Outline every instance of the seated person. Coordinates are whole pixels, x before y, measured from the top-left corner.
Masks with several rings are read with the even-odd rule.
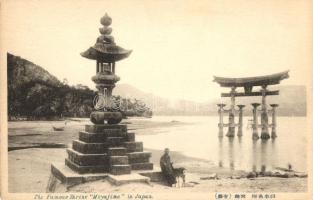
[[[172,187],[173,184],[176,184],[176,178],[174,172],[174,168],[173,168],[171,160],[169,154],[169,150],[167,147],[164,151],[164,153],[160,160],[160,166],[163,174],[169,186]]]

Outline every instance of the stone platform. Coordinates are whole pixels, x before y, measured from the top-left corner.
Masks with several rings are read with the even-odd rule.
[[[52,163],[54,164],[51,164],[51,174],[55,177],[62,183],[67,187],[73,186],[79,184],[86,182],[98,180],[102,179],[107,178],[109,174],[107,173],[93,173],[79,174],[75,172],[65,165],[63,164]]]
[[[150,178],[141,175],[137,173],[130,173],[132,174],[121,175],[117,176],[109,174],[107,178],[109,182],[113,184],[118,186],[119,185],[130,183],[138,182],[141,183],[145,183],[149,184],[150,182]]]
[[[63,164],[57,163],[52,163],[51,166],[51,175],[57,179],[63,184],[64,184],[66,188],[74,186],[82,183],[104,179],[108,180],[111,184],[120,185],[130,183],[138,182],[150,184],[148,183],[152,182],[160,182],[165,180],[159,170],[132,170],[131,174],[119,175],[114,175],[107,173],[91,173],[79,174],[74,171],[67,166]],[[54,191],[49,191],[52,192]]]

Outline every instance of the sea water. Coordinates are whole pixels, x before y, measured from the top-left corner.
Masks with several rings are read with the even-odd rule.
[[[248,122],[251,117],[243,117],[243,136],[230,138],[225,136],[228,128],[224,128],[224,137],[218,138],[218,117],[198,116],[156,116],[147,120],[162,122],[185,122],[185,125],[164,127],[157,129],[156,134],[142,134],[136,136],[138,141],[143,141],[146,148],[161,150],[167,147],[174,151],[178,151],[187,156],[213,161],[218,166],[239,170],[246,170],[250,171],[254,168],[260,171],[262,166],[266,166],[266,170],[271,170],[277,167],[283,167],[287,168],[288,164],[292,165],[293,169],[300,171],[307,171],[307,132],[306,128],[307,122],[306,117],[277,117],[277,138],[266,140],[252,140],[252,129],[248,126]]]

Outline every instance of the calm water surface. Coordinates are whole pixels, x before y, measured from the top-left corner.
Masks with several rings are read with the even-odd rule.
[[[232,138],[225,137],[221,138],[218,137],[218,117],[207,117],[155,116],[148,120],[157,121],[161,121],[168,122],[174,120],[182,122],[188,122],[188,125],[173,127],[158,128],[159,134],[136,135],[137,140],[144,142],[144,148],[158,149],[161,150],[167,147],[174,151],[178,151],[188,156],[206,159],[212,161],[217,165],[235,169],[252,170],[254,165],[258,171],[265,164],[267,171],[277,167],[287,167],[288,162],[292,165],[294,169],[301,171],[306,171],[307,162],[306,161],[306,133],[306,117],[278,117],[277,122],[278,122],[277,133],[278,137],[274,140],[270,139],[266,141],[259,140],[255,141],[252,140],[252,130],[247,127],[248,120],[252,117],[244,117],[243,136],[240,138],[236,137]],[[224,136],[228,129],[224,128]]]

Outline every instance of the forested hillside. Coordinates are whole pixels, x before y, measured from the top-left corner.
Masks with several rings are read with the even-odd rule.
[[[93,108],[93,99],[96,94],[96,92],[83,85],[70,86],[64,81],[62,82],[41,67],[20,57],[8,54],[7,58],[8,64],[8,105],[9,119],[13,120],[22,118],[29,119],[48,119],[64,117],[88,117]],[[150,93],[144,92],[128,84],[117,84],[117,86],[113,91],[115,103],[119,104],[118,109],[126,116],[146,116],[150,117],[152,114],[151,108],[153,109],[153,113],[157,115],[217,115],[217,110],[216,104],[221,101],[218,99],[200,103],[186,100],[180,100],[175,102],[171,102],[166,98],[156,96]],[[302,85],[278,85],[270,88],[280,90],[280,96],[268,96],[268,103],[279,103],[278,115],[293,116],[306,116],[306,88]],[[261,97],[242,97],[236,99],[236,103],[247,105],[244,114],[251,115],[251,103],[261,101]],[[222,102],[229,104],[229,98],[223,98]]]
[[[8,113],[10,119],[22,118],[33,119],[48,119],[58,117],[64,117],[68,116],[79,117],[88,117],[92,109],[92,99],[95,93],[87,87],[79,85],[77,86],[71,86],[61,82],[55,77],[41,67],[20,57],[7,53],[8,79]]]
[[[70,86],[64,81],[62,82],[41,67],[25,59],[8,53],[7,55],[8,73],[8,110],[9,120],[24,119],[30,120],[47,119],[56,119],[64,117],[88,117],[93,109],[93,99],[96,94],[96,92],[83,85]],[[136,99],[123,98],[119,96],[115,96],[114,99],[116,105],[116,110],[122,112],[126,116],[144,116],[149,117],[152,115],[152,111],[141,101]]]

